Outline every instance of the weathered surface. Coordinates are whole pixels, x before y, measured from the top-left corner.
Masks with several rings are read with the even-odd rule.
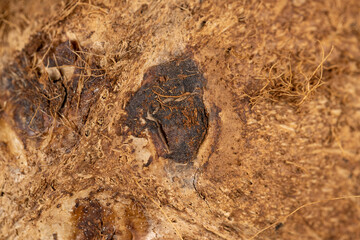
[[[0,6],[0,239],[72,239],[76,238],[155,239],[360,239],[359,199],[360,159],[360,86],[359,1],[319,0],[207,1],[185,0],[153,1],[111,1],[107,0],[67,1],[3,0]]]
[[[73,210],[73,216],[75,223],[74,239],[78,240],[97,239],[113,239],[115,235],[119,235],[119,233],[116,233],[115,227],[113,225],[114,217],[115,217],[111,210],[101,205],[98,200],[94,199],[84,198],[86,199],[76,199],[76,203]]]
[[[144,74],[144,84],[133,96],[126,108],[128,114],[128,118],[126,122],[134,135],[138,137],[144,134],[144,128],[149,130],[151,136],[157,147],[158,154],[163,157],[172,159],[180,163],[187,163],[195,157],[207,131],[208,123],[207,113],[203,101],[203,89],[205,80],[195,64],[189,57],[183,56],[169,62],[151,68]]]

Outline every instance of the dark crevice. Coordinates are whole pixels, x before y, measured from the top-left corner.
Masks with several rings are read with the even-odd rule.
[[[164,143],[168,149],[169,144],[166,134],[161,123],[159,122],[157,122],[158,130],[160,131],[158,131],[161,138],[164,142]]]
[[[61,86],[63,87],[64,91],[65,94],[62,102],[60,107],[58,111],[60,114],[60,111],[64,108],[67,101],[67,98],[68,94],[67,89],[63,82],[61,82]]]

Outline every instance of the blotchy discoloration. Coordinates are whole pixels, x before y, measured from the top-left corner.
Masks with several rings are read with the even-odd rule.
[[[73,147],[78,140],[78,136],[87,120],[91,107],[97,100],[102,88],[106,87],[108,82],[104,75],[104,71],[100,69],[95,60],[86,54],[87,50],[79,46],[78,42],[68,40],[64,42],[58,41],[51,42],[45,33],[37,33],[32,39],[12,64],[7,67],[0,75],[0,97],[1,107],[16,127],[16,131],[22,140],[26,149],[28,139],[36,140],[39,144],[45,138],[49,136],[50,140],[52,134],[61,131],[72,131],[65,136],[75,136],[72,140],[68,137],[65,145],[67,150]]]
[[[80,240],[103,239],[113,239],[116,235],[116,231],[114,225],[115,214],[109,209],[101,205],[99,201],[95,199],[86,198],[84,199],[77,199],[73,211],[73,219],[75,223],[74,239]]]
[[[126,123],[130,128],[131,132],[136,136],[142,135],[143,131],[147,128],[149,131],[155,145],[160,156],[171,159],[180,163],[186,163],[194,158],[206,134],[208,126],[208,119],[206,110],[202,99],[203,93],[203,88],[205,80],[199,71],[194,61],[185,56],[183,56],[166,63],[152,67],[144,74],[144,84],[134,95],[128,104],[126,108],[128,115]]]

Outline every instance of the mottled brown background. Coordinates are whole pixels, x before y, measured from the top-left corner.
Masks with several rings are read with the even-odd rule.
[[[336,0],[190,1],[186,0],[152,1],[112,1],[108,0],[76,1],[5,0],[0,2],[0,72],[0,239],[360,239],[360,20],[358,0]],[[209,129],[196,157],[191,164],[179,164],[157,156],[154,144],[148,135],[140,138],[125,134],[126,126],[120,123],[126,116],[125,108],[131,96],[141,85],[144,73],[151,67],[171,60],[184,54],[190,54],[207,80],[203,96],[209,119]],[[151,156],[153,160],[149,166],[144,166]],[[55,65],[48,65],[51,58]]]

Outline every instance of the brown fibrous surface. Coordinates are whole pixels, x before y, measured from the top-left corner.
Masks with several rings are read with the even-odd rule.
[[[270,0],[256,1],[150,0],[122,1],[100,0],[13,1],[5,0],[0,3],[0,239],[360,239],[360,14],[360,2],[356,0]]]

